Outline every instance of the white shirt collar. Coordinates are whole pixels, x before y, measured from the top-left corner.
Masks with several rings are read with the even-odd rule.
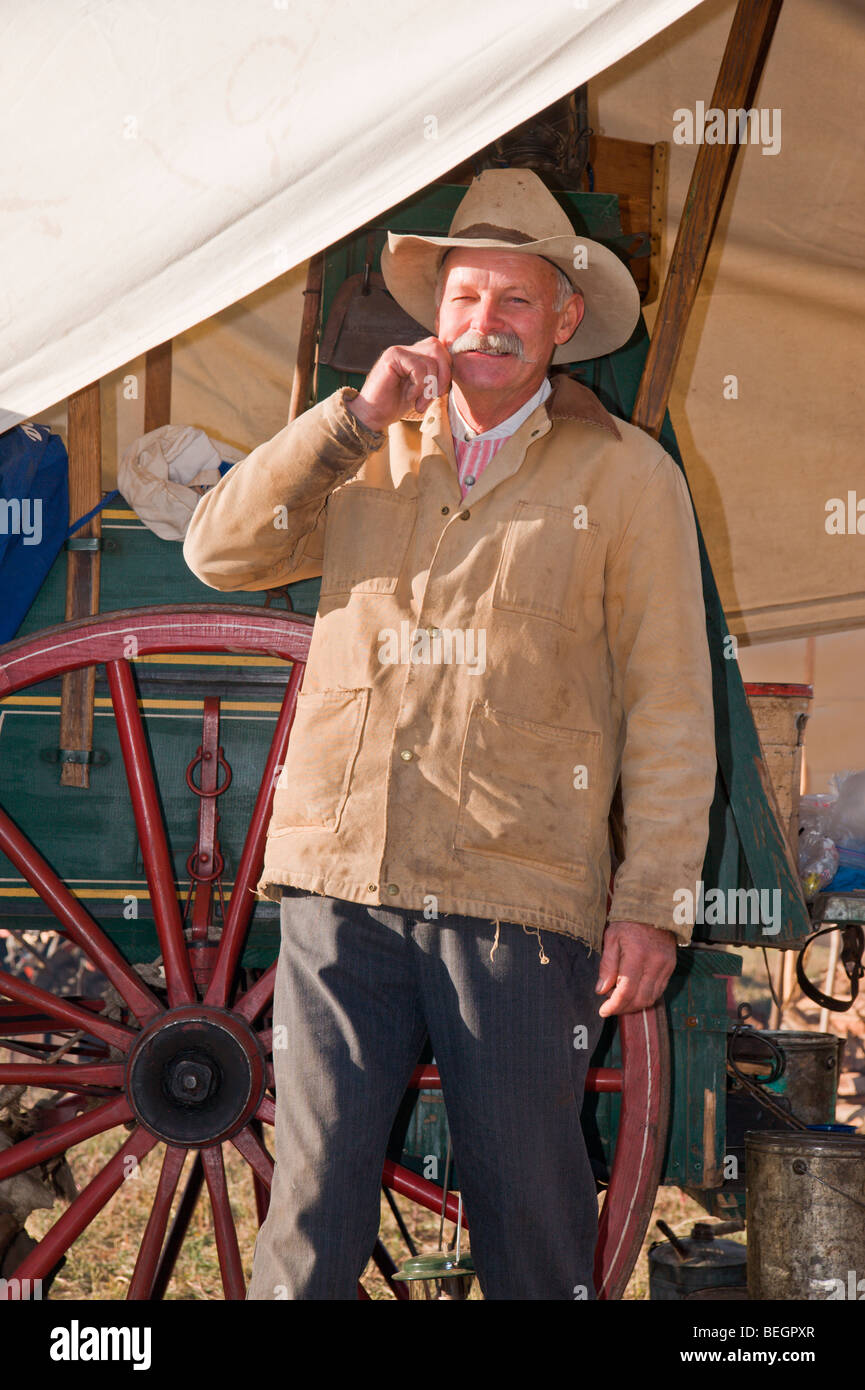
[[[466,422],[455,404],[453,389],[449,393],[448,406],[450,426],[453,437],[461,442],[470,442],[492,440],[509,437],[551,393],[552,387],[549,378],[545,378],[538,390],[528,401],[513,414],[499,424],[482,433],[476,434]]]

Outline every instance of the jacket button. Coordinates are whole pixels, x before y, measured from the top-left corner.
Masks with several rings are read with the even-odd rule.
[[[431,627],[427,629],[428,635],[433,638],[438,638],[441,634],[441,630],[436,627]]]
[[[400,753],[400,757],[403,761],[407,762],[412,760],[414,755],[411,750],[402,750]]]
[[[471,514],[469,510],[463,510],[459,515],[461,519],[465,520],[469,519]]]
[[[389,895],[395,895],[399,893],[399,889],[398,885],[394,884],[387,884],[387,891]]]
[[[450,510],[449,506],[442,506],[441,511],[442,515],[448,515]]]
[[[377,891],[377,884],[368,884],[368,892],[373,893]]]

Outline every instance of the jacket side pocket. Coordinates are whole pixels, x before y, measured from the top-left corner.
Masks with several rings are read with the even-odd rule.
[[[297,828],[337,831],[349,793],[351,779],[362,735],[370,693],[368,688],[350,690],[338,689],[300,693],[285,762],[276,787],[270,835]]]
[[[600,732],[545,725],[496,710],[481,701],[475,701],[469,714],[460,765],[459,804],[454,841],[455,850],[503,858],[543,868],[578,882],[586,878],[586,858],[598,803]]]

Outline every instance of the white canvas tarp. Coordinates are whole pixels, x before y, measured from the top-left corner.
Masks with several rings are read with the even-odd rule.
[[[443,0],[431,7],[425,0],[331,0],[319,5],[287,0],[252,5],[224,0],[2,0],[2,163],[0,401],[2,430],[234,303],[436,178],[493,139],[609,66],[699,2],[690,0]]]
[[[676,374],[670,408],[707,547],[746,679],[816,681],[819,702],[807,729],[816,788],[837,768],[865,766],[865,535],[826,532],[826,502],[853,493],[865,503],[863,447],[865,328],[865,15],[861,0],[785,0],[757,98],[759,108],[780,112],[780,149],[764,156],[756,144],[742,148]],[[126,236],[160,236],[161,216],[145,183],[124,182],[123,232],[114,232],[112,265],[104,265],[102,220],[113,211],[94,150],[103,136],[119,162],[148,157],[168,192],[169,213],[186,239],[180,289],[184,295],[199,282],[191,267],[221,258],[220,237],[211,245],[191,220],[221,159],[217,215],[229,233],[236,189],[257,178],[285,200],[288,120],[281,89],[247,86],[247,106],[230,106],[236,128],[228,140],[225,96],[202,105],[175,91],[171,139],[157,149],[152,128],[166,113],[146,99],[182,54],[189,86],[210,70],[203,51],[226,25],[221,5],[176,17],[125,0],[123,33],[98,44],[98,81],[71,68],[78,29],[67,16],[84,15],[92,37],[108,6],[35,3],[13,17],[9,0],[3,51],[45,11],[64,15],[32,37],[15,74],[6,63],[8,94],[0,115],[17,133],[0,158],[28,171],[26,108],[47,107],[38,173],[3,180],[0,365],[33,391],[17,410],[65,432],[65,393],[102,375],[103,483],[114,487],[118,457],[144,430],[144,349],[173,335],[172,418],[247,452],[286,423],[306,273],[305,258],[290,269],[286,238],[305,208],[275,218],[264,258],[280,256],[265,284],[242,297],[208,270],[203,289],[220,289],[208,304],[177,313],[184,300],[152,298],[166,316],[147,331],[125,307],[122,272],[134,272],[143,294],[149,282],[141,255],[126,251]],[[370,35],[388,34],[389,71],[377,99],[390,113],[386,133],[396,141],[393,165],[383,137],[374,169],[359,156],[369,140],[359,111],[353,112],[326,166],[343,174],[329,193],[333,223],[321,245],[361,225],[577,84],[595,63],[607,63],[589,81],[589,122],[604,135],[650,142],[668,141],[670,170],[663,246],[669,257],[697,148],[676,142],[677,112],[709,103],[736,0],[704,0],[635,49],[623,26],[637,11],[621,6],[490,7],[441,8],[379,18],[377,0],[367,0],[354,17],[353,59],[359,62]],[[68,284],[97,272],[119,276],[118,302],[91,288],[80,296],[99,356],[79,361],[56,339]],[[233,53],[240,70],[266,51],[249,41],[249,25],[265,25],[284,65],[290,50],[276,39],[309,28],[309,16],[292,29],[287,10],[237,7]],[[76,203],[76,220],[90,260],[71,268],[62,251],[65,220],[51,181],[60,177]],[[333,66],[301,129],[303,161],[321,110],[341,109],[340,80]],[[110,88],[110,139],[86,113],[90,85]],[[435,65],[453,66],[450,103],[428,99]],[[399,54],[420,53],[409,115]],[[472,47],[478,35],[502,33],[517,54],[512,71],[500,64],[500,40]],[[75,107],[79,113],[79,177],[62,116]],[[32,364],[42,339],[63,377],[43,378]],[[10,252],[14,226],[30,247],[30,281]],[[573,59],[601,34],[601,20],[613,37],[589,64]],[[131,156],[123,124],[135,113],[146,149]],[[418,137],[416,120],[438,112],[438,142]],[[321,21],[322,42],[336,43],[340,6]],[[254,241],[245,224],[234,252],[241,270]],[[480,109],[488,122],[473,133],[462,117]],[[175,21],[191,37],[186,52],[173,40]],[[725,379],[737,377],[737,396],[725,396]],[[663,14],[640,5],[637,20]],[[540,82],[554,67],[561,81]]]

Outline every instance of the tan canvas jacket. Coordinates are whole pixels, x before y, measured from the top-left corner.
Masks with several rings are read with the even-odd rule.
[[[185,559],[201,581],[220,590],[255,590],[322,574],[321,598],[286,762],[278,781],[259,891],[276,899],[285,883],[343,899],[425,910],[427,917],[452,912],[560,931],[599,947],[605,925],[610,866],[609,805],[621,772],[624,858],[616,874],[609,920],[634,920],[673,930],[684,944],[691,928],[673,924],[675,890],[696,888],[706,847],[716,768],[711,679],[695,524],[687,484],[658,442],[608,413],[589,389],[558,375],[551,395],[500,448],[465,502],[461,498],[445,395],[378,435],[364,427],[346,407],[356,393],[346,387],[316,405],[236,465],[198,504],[185,541]]]

